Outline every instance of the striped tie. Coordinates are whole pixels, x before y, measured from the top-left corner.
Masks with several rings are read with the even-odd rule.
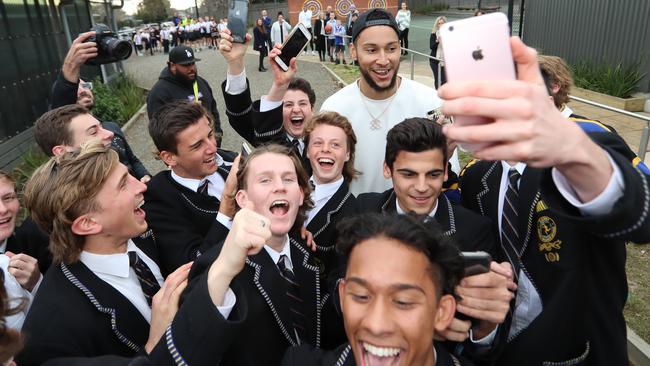
[[[282,255],[278,261],[277,265],[287,285],[287,296],[289,308],[292,318],[292,324],[299,340],[304,339],[305,327],[305,321],[304,316],[302,313],[303,301],[300,292],[300,286],[297,282],[293,273],[290,269],[286,267],[285,261],[288,260],[287,255]]]
[[[135,251],[128,251],[129,263],[130,267],[134,269],[144,295],[150,307],[152,303],[152,297],[160,290],[160,286],[154,275],[146,264],[138,255]]]
[[[518,184],[520,175],[515,168],[510,168],[508,175],[508,185],[504,200],[501,227],[501,243],[512,265],[516,276],[518,276],[520,267],[521,241],[517,230],[519,222],[517,208],[519,191]]]
[[[209,195],[208,191],[209,181],[207,178],[206,180],[202,182],[199,186],[196,192],[202,195],[207,196]]]

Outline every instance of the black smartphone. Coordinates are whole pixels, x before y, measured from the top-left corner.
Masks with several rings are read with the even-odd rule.
[[[461,252],[461,255],[464,261],[465,277],[471,276],[479,274],[486,273],[490,271],[490,263],[493,261],[489,253],[482,251],[476,251],[474,252]]]
[[[238,43],[244,43],[246,39],[247,24],[248,12],[248,0],[231,0],[228,13],[228,28],[231,32],[231,36],[233,37],[233,42]]]
[[[303,24],[299,22],[282,45],[281,48],[282,53],[277,57],[274,60],[283,71],[288,71],[290,60],[300,54],[311,38],[311,34]]]

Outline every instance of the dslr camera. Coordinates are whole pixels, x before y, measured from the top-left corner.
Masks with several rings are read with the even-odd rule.
[[[126,40],[122,40],[107,26],[103,24],[97,24],[89,30],[97,32],[94,36],[89,37],[85,42],[96,42],[98,50],[98,55],[95,57],[86,61],[86,64],[91,65],[98,65],[111,63],[127,59],[132,54],[132,47],[130,42]]]

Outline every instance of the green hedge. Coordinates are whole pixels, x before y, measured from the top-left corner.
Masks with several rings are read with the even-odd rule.
[[[98,78],[93,81],[94,88],[93,93],[95,97],[95,104],[93,110],[93,114],[99,119],[103,121],[111,121],[116,122],[121,125],[125,124],[139,109],[145,102],[145,98],[144,91],[137,86],[134,80],[130,76],[123,74],[105,85]]]
[[[625,65],[620,63],[616,65],[612,65],[604,63],[599,64],[586,62],[580,62],[571,66],[574,75],[574,83],[578,87],[598,92],[621,98],[627,98],[637,91],[639,82],[644,78],[646,74],[640,71],[640,63]]]

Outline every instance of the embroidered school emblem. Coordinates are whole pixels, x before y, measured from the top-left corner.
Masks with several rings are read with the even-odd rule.
[[[554,240],[557,233],[557,226],[554,220],[547,216],[541,216],[537,222],[537,234],[540,241],[539,246],[539,251],[544,252],[545,259],[549,262],[556,262],[560,260],[560,256],[557,251],[561,249],[562,240]]]

